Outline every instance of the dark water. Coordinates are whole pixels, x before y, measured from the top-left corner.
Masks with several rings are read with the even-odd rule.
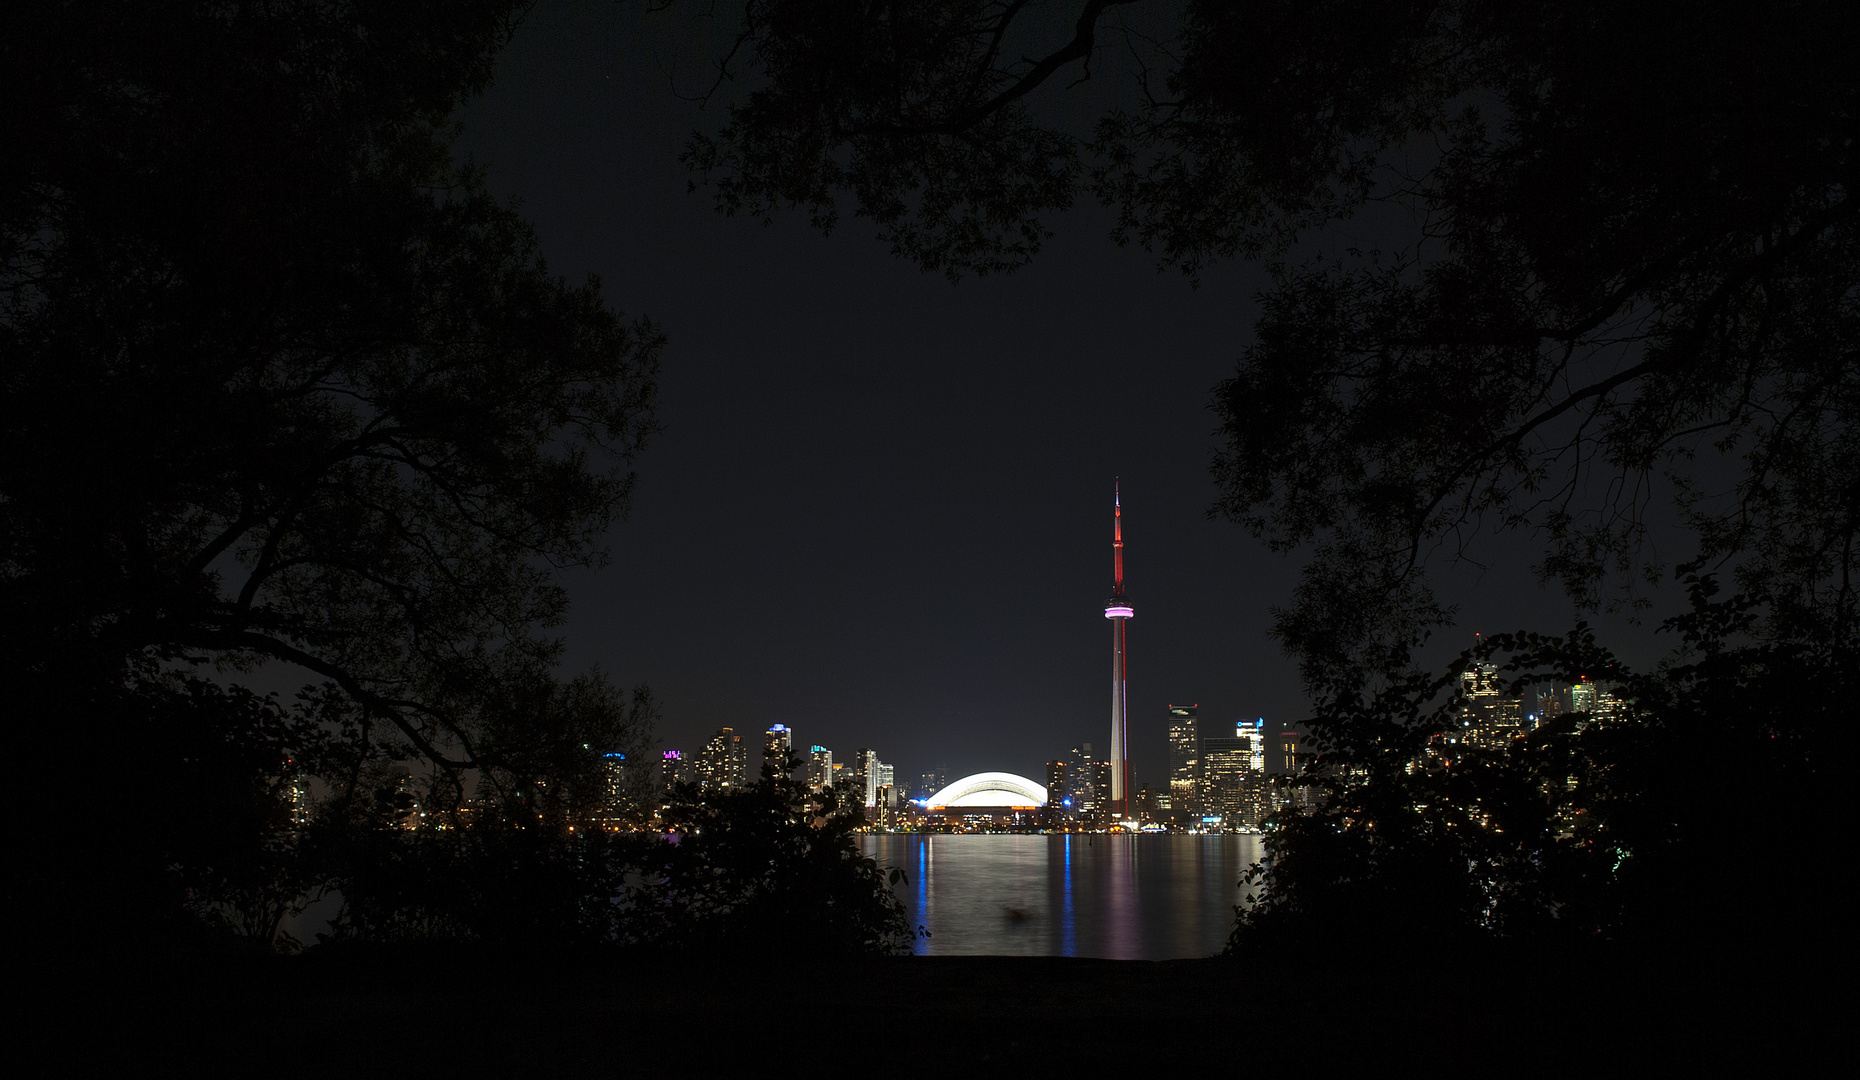
[[[1233,909],[1242,897],[1237,882],[1259,855],[1258,836],[969,835],[922,835],[865,836],[865,854],[904,870],[909,884],[896,887],[915,925],[924,924],[933,936],[918,941],[917,952],[934,955],[984,954],[1051,955],[1151,960],[1206,956],[1221,950],[1233,922]]]

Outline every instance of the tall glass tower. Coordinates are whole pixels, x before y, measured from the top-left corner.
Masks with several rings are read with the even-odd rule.
[[[772,768],[779,775],[786,775],[786,763],[793,747],[792,730],[781,724],[775,724],[766,730],[763,755],[764,767]]]
[[[1198,705],[1170,705],[1168,707],[1169,719],[1170,769],[1169,781],[1173,809],[1182,816],[1192,817],[1199,815],[1198,788],[1200,753]]]

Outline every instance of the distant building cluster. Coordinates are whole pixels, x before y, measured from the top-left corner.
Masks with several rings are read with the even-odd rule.
[[[1264,718],[1240,719],[1204,731],[1198,704],[1166,705],[1169,768],[1167,786],[1157,790],[1144,783],[1137,793],[1138,818],[1146,827],[1194,831],[1258,831],[1277,804],[1267,765],[1275,754]],[[1277,749],[1277,771],[1292,771],[1301,735],[1285,732]]]
[[[752,786],[765,771],[802,781],[811,794],[833,791],[837,807],[862,806],[869,821],[887,823],[900,820],[913,796],[898,783],[895,766],[880,760],[875,750],[860,747],[844,760],[835,760],[835,752],[816,743],[802,753],[797,749],[793,729],[779,723],[765,730],[755,772],[750,770],[750,752],[744,738],[728,727],[718,729],[694,758],[677,748],[663,751],[656,789],[667,797],[676,785],[694,783],[703,791],[727,792]],[[924,772],[919,778],[915,798],[928,798],[926,786],[936,784],[943,772]],[[798,776],[788,770],[793,763]]]
[[[1568,687],[1551,687],[1547,692],[1526,696],[1505,693],[1496,665],[1485,663],[1470,666],[1461,676],[1458,727],[1435,737],[1419,759],[1410,765],[1411,771],[1450,767],[1471,752],[1499,750],[1566,715],[1570,717],[1579,729],[1591,724],[1623,721],[1631,717],[1630,703],[1611,688],[1584,676]]]
[[[838,807],[859,807],[869,829],[947,831],[1258,830],[1275,804],[1266,766],[1274,753],[1264,720],[1236,721],[1231,730],[1203,738],[1196,706],[1170,706],[1171,772],[1168,786],[1158,790],[1145,783],[1132,796],[1133,812],[1125,813],[1113,794],[1117,786],[1114,759],[1096,754],[1092,743],[1082,743],[1046,765],[1045,788],[1026,778],[1004,773],[982,773],[952,781],[946,766],[920,772],[908,788],[898,781],[896,767],[879,759],[876,750],[860,747],[845,760],[818,743],[799,753],[792,729],[778,724],[764,732],[760,768],[784,771],[791,761],[810,794],[832,790]],[[664,751],[657,786],[663,795],[679,784],[693,783],[705,791],[727,791],[754,783],[746,739],[730,728],[721,728],[694,757],[677,748]],[[1293,767],[1297,734],[1277,751],[1282,770]]]
[[[1171,752],[1170,779],[1165,788],[1138,787],[1128,814],[1114,797],[1115,760],[1095,755],[1093,743],[1082,743],[1046,765],[1044,789],[1029,779],[1005,773],[982,773],[952,781],[946,766],[920,772],[908,790],[897,781],[896,769],[869,748],[857,748],[848,760],[837,760],[834,751],[816,744],[799,754],[791,728],[777,724],[764,732],[760,768],[782,772],[792,760],[809,792],[834,791],[838,808],[859,807],[872,830],[977,831],[1044,831],[1171,830],[1212,832],[1260,830],[1273,808],[1299,796],[1296,789],[1276,790],[1269,781],[1269,761],[1282,773],[1296,770],[1301,735],[1283,732],[1275,748],[1264,719],[1234,721],[1232,728],[1203,737],[1196,705],[1169,705],[1167,714]],[[693,758],[680,749],[664,750],[656,786],[665,797],[678,784],[695,783],[701,790],[726,792],[755,782],[744,737],[722,727]]]
[[[1583,676],[1568,687],[1552,687],[1546,692],[1526,696],[1506,693],[1495,665],[1481,662],[1462,672],[1457,726],[1433,738],[1422,754],[1408,765],[1410,773],[1451,770],[1473,754],[1503,750],[1541,728],[1558,723],[1571,724],[1575,730],[1624,722],[1636,717],[1632,704],[1612,687]],[[1564,817],[1557,824],[1566,835],[1575,829],[1574,817]],[[1576,787],[1578,778],[1570,775],[1565,782],[1571,790]]]
[[[1275,812],[1314,807],[1320,796],[1309,770],[1314,759],[1307,735],[1294,729],[1271,733],[1263,717],[1205,727],[1197,704],[1167,705],[1168,785],[1159,789],[1143,783],[1135,793],[1135,820],[1119,821],[1107,809],[1109,763],[1093,759],[1091,743],[1047,764],[1047,786],[1054,794],[1044,819],[1048,829],[1140,828],[1150,830],[1258,832]],[[1411,769],[1449,768],[1471,751],[1498,751],[1561,717],[1569,716],[1578,727],[1631,719],[1631,704],[1611,688],[1584,677],[1572,685],[1526,696],[1505,693],[1495,664],[1479,664],[1464,673],[1456,727],[1435,738]]]

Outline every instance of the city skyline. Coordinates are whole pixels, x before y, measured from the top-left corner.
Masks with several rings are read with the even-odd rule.
[[[761,756],[749,762],[745,738],[727,727],[716,730],[695,759],[675,748],[652,759],[645,790],[623,779],[625,754],[606,754],[607,764],[607,808],[600,827],[622,831],[651,824],[676,801],[676,786],[693,782],[708,792],[742,792],[772,767],[816,796],[830,790],[864,812],[860,831],[885,833],[1016,832],[1126,832],[1261,833],[1271,830],[1273,815],[1288,809],[1309,814],[1324,798],[1321,784],[1275,780],[1300,772],[1316,753],[1306,733],[1287,727],[1269,728],[1263,716],[1204,729],[1197,704],[1166,706],[1170,769],[1159,782],[1127,781],[1124,800],[1115,793],[1116,756],[1097,757],[1088,741],[1043,764],[1044,783],[1008,769],[986,769],[952,781],[945,765],[920,772],[916,784],[903,784],[897,764],[881,761],[877,750],[861,746],[848,762],[835,762],[832,749],[815,743],[802,757],[792,729],[777,723],[763,733]],[[1410,771],[1433,772],[1452,768],[1470,752],[1501,753],[1563,713],[1590,714],[1579,724],[1631,722],[1636,709],[1615,684],[1586,676],[1511,693],[1490,662],[1476,662],[1461,673],[1455,724],[1434,736],[1409,764]],[[641,805],[636,796],[656,789],[657,801]],[[1316,775],[1333,775],[1320,759]],[[1560,828],[1572,828],[1574,819],[1559,819]]]

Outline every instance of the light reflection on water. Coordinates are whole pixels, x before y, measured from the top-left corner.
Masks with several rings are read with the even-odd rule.
[[[933,936],[917,940],[916,951],[928,955],[1056,955],[1150,960],[1205,956],[1220,951],[1233,924],[1233,906],[1241,901],[1238,881],[1259,855],[1259,837],[1247,835],[916,835],[863,836],[864,853],[905,871],[910,883],[896,888],[914,925],[923,924]]]

